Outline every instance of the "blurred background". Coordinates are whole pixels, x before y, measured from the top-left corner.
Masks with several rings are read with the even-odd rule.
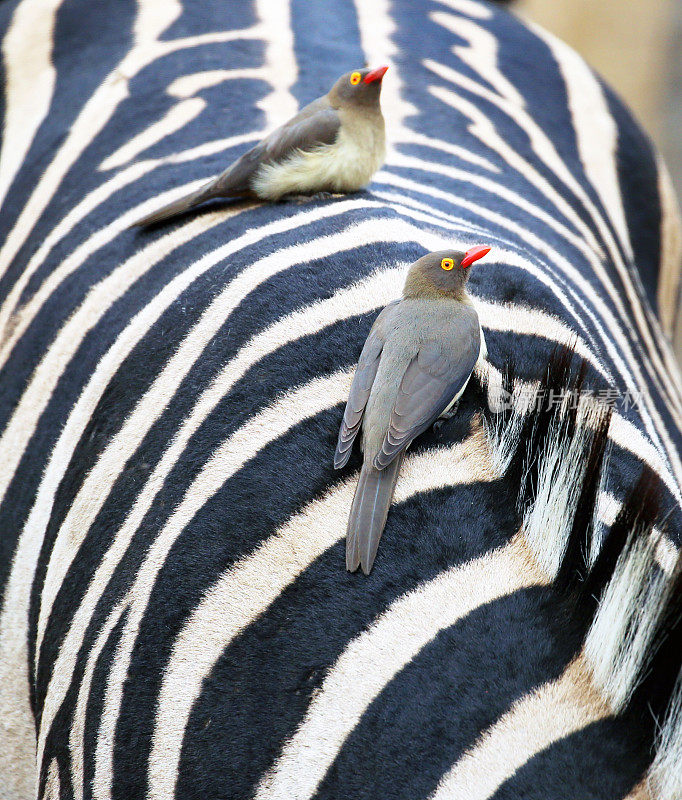
[[[624,99],[663,155],[672,176],[678,198],[682,198],[682,0],[519,0],[511,6],[516,13],[541,25],[571,45]],[[678,326],[675,344],[678,357],[682,360],[682,326]]]
[[[607,81],[625,100],[663,153],[674,180],[678,195],[682,198],[682,138],[679,133],[682,113],[682,0],[520,0],[512,6],[517,13],[540,24],[574,47]]]

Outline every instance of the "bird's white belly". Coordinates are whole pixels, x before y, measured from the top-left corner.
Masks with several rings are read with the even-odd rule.
[[[374,141],[374,136],[367,141],[359,141],[357,136],[351,136],[342,129],[333,145],[322,145],[310,151],[298,151],[278,164],[262,164],[252,181],[252,187],[256,194],[263,199],[274,200],[288,194],[308,194],[321,191],[338,192],[354,192],[365,186],[383,161],[385,153],[384,141]]]

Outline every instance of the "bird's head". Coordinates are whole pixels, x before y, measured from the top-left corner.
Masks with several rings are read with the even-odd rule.
[[[463,252],[455,250],[445,250],[429,253],[412,264],[408,272],[402,296],[409,298],[448,297],[459,300],[463,296],[471,265],[490,251],[490,247],[484,246],[475,246]]]
[[[333,107],[338,108],[346,107],[355,105],[366,106],[378,105],[380,96],[382,81],[389,66],[383,66],[375,69],[354,70],[343,75],[338,79],[328,94],[329,99]]]

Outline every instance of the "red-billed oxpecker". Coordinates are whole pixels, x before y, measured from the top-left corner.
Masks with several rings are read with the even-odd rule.
[[[465,389],[477,360],[487,354],[477,313],[465,289],[470,265],[488,253],[491,248],[478,246],[465,251],[439,251],[424,256],[410,266],[401,298],[387,305],[376,319],[363,348],[352,383],[338,439],[334,462],[336,468],[342,468],[348,461],[354,441],[362,425],[362,446],[364,461],[349,516],[346,541],[346,566],[349,571],[356,571],[360,565],[365,575],[370,572],[384,527],[404,453],[415,438],[425,431],[441,416],[447,417]]]
[[[381,84],[388,67],[384,66],[375,69],[364,69],[346,73],[337,80],[328,93],[307,105],[296,115],[239,158],[221,174],[194,192],[139,220],[137,226],[151,225],[183,213],[208,200],[220,198],[257,198],[274,201],[288,195],[308,195],[320,192],[344,193],[357,191],[368,184],[373,174],[382,165],[385,155],[385,126],[380,104]]]

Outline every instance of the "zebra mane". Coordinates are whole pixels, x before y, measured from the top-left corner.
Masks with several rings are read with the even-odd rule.
[[[492,446],[494,464],[518,487],[518,506],[525,540],[582,633],[582,651],[596,687],[615,715],[637,710],[652,724],[653,760],[648,778],[651,791],[663,800],[679,800],[682,793],[682,556],[674,551],[664,529],[663,490],[660,478],[646,463],[619,505],[608,493],[612,409],[583,391],[588,367],[582,358],[576,363],[574,348],[569,345],[556,348],[539,380],[528,383],[517,378],[514,363],[508,360],[499,374],[493,370],[488,373],[489,412],[484,421]]]

